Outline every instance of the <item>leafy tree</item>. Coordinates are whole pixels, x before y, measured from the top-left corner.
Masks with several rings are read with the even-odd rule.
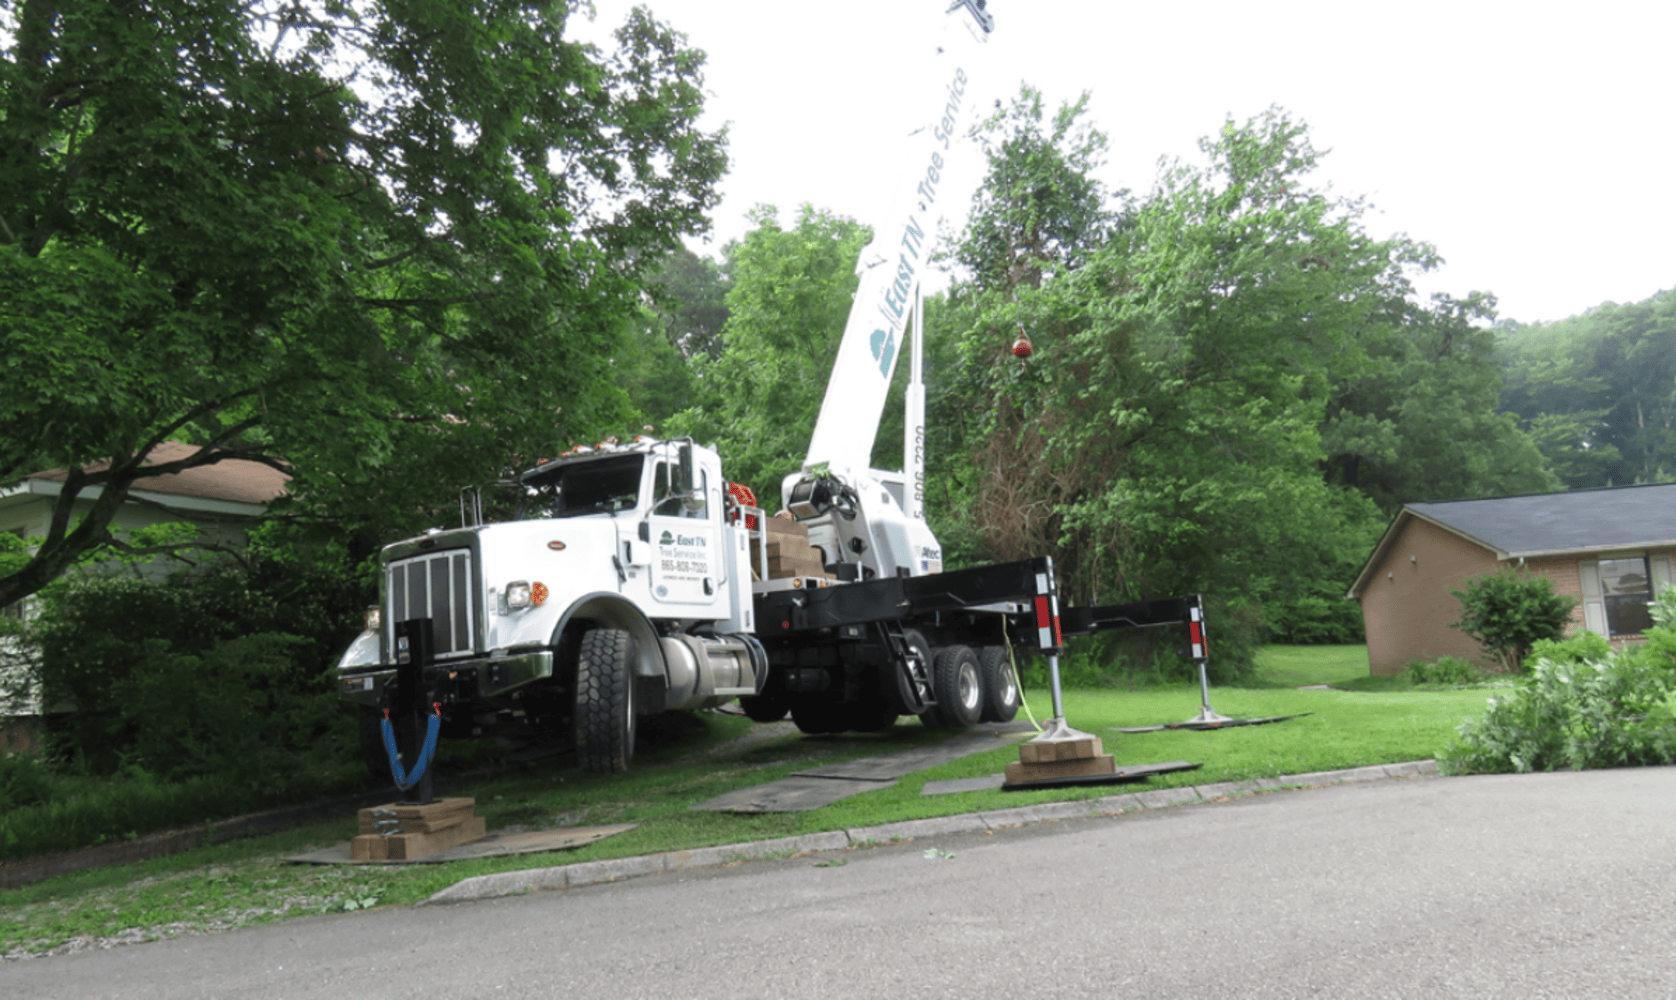
[[[1321,431],[1336,358],[1354,346],[1353,333],[1400,282],[1413,248],[1369,240],[1355,225],[1355,205],[1336,203],[1303,186],[1316,157],[1301,126],[1274,112],[1203,144],[1210,166],[1168,168],[1152,193],[1124,210],[1121,224],[1073,258],[1074,266],[1043,269],[1040,285],[970,282],[953,295],[963,310],[964,393],[974,465],[971,513],[998,558],[1053,552],[1072,600],[1109,602],[1197,590],[1237,593],[1263,601],[1306,592],[1312,581],[1368,546],[1377,516],[1359,494],[1323,481]],[[1035,356],[1022,366],[1008,352],[1020,321],[1035,340]]]
[[[714,360],[720,356],[723,346],[721,334],[728,316],[726,299],[730,284],[717,262],[682,247],[669,256],[655,278],[654,289],[658,295],[658,311],[668,340],[685,357],[704,355]]]
[[[1667,290],[1640,302],[1623,305],[1607,303],[1578,316],[1550,324],[1508,324],[1498,330],[1497,353],[1506,377],[1501,404],[1525,422],[1556,474],[1572,488],[1666,481],[1676,475],[1676,291]]]
[[[724,163],[724,136],[699,131],[703,57],[641,8],[629,15],[610,54],[565,37],[570,5],[556,0],[471,0],[442,4],[259,0],[243,4],[20,0],[0,6],[0,215],[0,424],[0,483],[52,466],[71,470],[45,539],[27,565],[0,577],[0,607],[38,590],[74,561],[114,541],[109,522],[131,488],[146,477],[241,456],[291,471],[294,509],[381,531],[411,526],[453,493],[440,485],[482,479],[630,413],[611,360],[632,326],[643,274],[685,235],[702,231]],[[204,446],[191,459],[150,464],[152,449],[171,438]],[[73,503],[89,496],[92,507],[75,521]]]
[[[1086,121],[1088,94],[1046,116],[1041,93],[1025,83],[1015,99],[973,130],[990,164],[985,180],[974,196],[968,223],[950,256],[970,274],[974,285],[985,288],[1040,287],[1044,277],[1073,270],[1108,236],[1116,221],[1103,185],[1092,175],[1103,163],[1108,137]]]
[[[856,222],[804,204],[790,229],[783,226],[773,206],[758,207],[751,216],[756,228],[725,249],[728,317],[721,333],[726,349],[718,360],[696,356],[701,403],[681,414],[669,427],[719,445],[726,458],[729,477],[754,489],[763,503],[773,507],[782,477],[801,468],[858,282],[853,269],[871,232]]]
[[[1559,641],[1576,603],[1576,598],[1556,592],[1552,579],[1507,567],[1499,571],[1469,579],[1462,590],[1450,589],[1450,593],[1461,602],[1461,618],[1450,625],[1472,636],[1494,660],[1510,673],[1520,670],[1535,644],[1542,640]]]
[[[652,277],[648,290],[652,301],[641,309],[622,348],[614,358],[620,382],[643,422],[662,432],[669,417],[692,406],[698,390],[695,359],[714,361],[724,350],[720,332],[727,316],[725,297],[728,285],[717,262],[682,247],[667,256]]]
[[[1547,461],[1513,415],[1498,412],[1501,371],[1494,358],[1493,297],[1477,293],[1460,300],[1439,294],[1425,307],[1394,297],[1355,334],[1355,352],[1334,385],[1323,430],[1327,479],[1361,490],[1392,514],[1404,503],[1538,492],[1559,488],[1560,482],[1546,470]]]

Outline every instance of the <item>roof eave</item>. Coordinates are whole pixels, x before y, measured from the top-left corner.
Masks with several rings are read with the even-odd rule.
[[[1540,550],[1517,551],[1503,553],[1498,551],[1498,557],[1502,559],[1524,559],[1571,555],[1595,554],[1638,549],[1665,548],[1676,548],[1676,539],[1670,539],[1608,544]]]
[[[217,514],[239,517],[258,517],[266,510],[266,504],[202,497],[185,494],[168,493],[130,489],[127,495],[131,500],[150,503],[177,511]],[[64,484],[55,480],[29,479],[25,485],[0,492],[0,499],[7,499],[24,493],[55,498],[63,493]],[[102,492],[102,487],[94,486],[80,490],[76,500],[94,501]]]

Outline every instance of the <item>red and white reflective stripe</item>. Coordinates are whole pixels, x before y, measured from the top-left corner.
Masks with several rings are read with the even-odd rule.
[[[1058,648],[1063,644],[1056,596],[1040,595],[1035,598],[1035,607],[1039,649]]]
[[[1196,605],[1190,609],[1190,631],[1191,655],[1194,660],[1206,659],[1204,636],[1202,621],[1202,609]]]

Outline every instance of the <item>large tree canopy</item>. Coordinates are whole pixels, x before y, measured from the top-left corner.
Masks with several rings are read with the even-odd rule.
[[[788,229],[772,206],[757,207],[750,216],[757,227],[725,250],[727,316],[720,335],[725,348],[714,362],[705,354],[696,355],[699,389],[697,403],[670,425],[721,447],[729,478],[750,486],[770,509],[777,503],[781,477],[798,470],[803,463],[858,282],[854,264],[871,233],[855,221],[804,205]]]
[[[78,558],[110,542],[109,519],[137,479],[234,456],[283,465],[294,474],[295,502],[386,529],[414,516],[441,483],[466,483],[628,415],[627,397],[612,376],[613,353],[635,321],[641,276],[685,235],[702,231],[725,160],[724,136],[699,131],[703,56],[641,8],[629,15],[610,54],[566,37],[574,3],[553,0],[152,2],[143,0],[0,0],[0,210],[0,485],[53,466],[72,470],[47,537],[27,566],[0,577],[0,605],[34,592]],[[206,446],[186,463],[147,464],[150,449],[171,438]],[[71,499],[98,495],[90,513],[73,520]]]
[[[1506,378],[1501,403],[1524,419],[1558,475],[1572,488],[1669,481],[1676,476],[1676,290],[1666,290],[1634,304],[1606,303],[1579,316],[1549,324],[1525,326],[1511,324],[1499,330],[1498,347]]]
[[[1539,455],[1509,417],[1498,416],[1483,297],[1415,304],[1409,275],[1435,262],[1431,247],[1400,237],[1376,240],[1363,227],[1364,204],[1318,187],[1310,176],[1319,158],[1303,125],[1276,108],[1202,143],[1204,165],[1168,164],[1150,193],[1106,208],[1084,172],[1097,161],[1104,137],[1077,124],[1081,103],[1047,114],[1030,89],[979,129],[990,154],[989,176],[956,256],[969,270],[953,293],[966,363],[960,374],[972,495],[961,510],[999,558],[1054,552],[1066,589],[1076,600],[1120,600],[1199,590],[1284,604],[1338,599],[1383,520],[1373,504],[1547,486]],[[1021,326],[1032,337],[1035,355],[1021,366],[1009,352]]]

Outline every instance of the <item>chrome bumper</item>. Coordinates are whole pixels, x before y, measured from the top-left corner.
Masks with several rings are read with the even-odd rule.
[[[553,675],[553,653],[549,649],[519,654],[431,664],[425,670],[425,685],[432,688],[445,683],[452,684],[456,693],[478,698],[491,698]],[[380,708],[385,687],[394,683],[397,668],[392,664],[351,665],[340,662],[338,675],[339,693],[346,699],[371,708]]]

